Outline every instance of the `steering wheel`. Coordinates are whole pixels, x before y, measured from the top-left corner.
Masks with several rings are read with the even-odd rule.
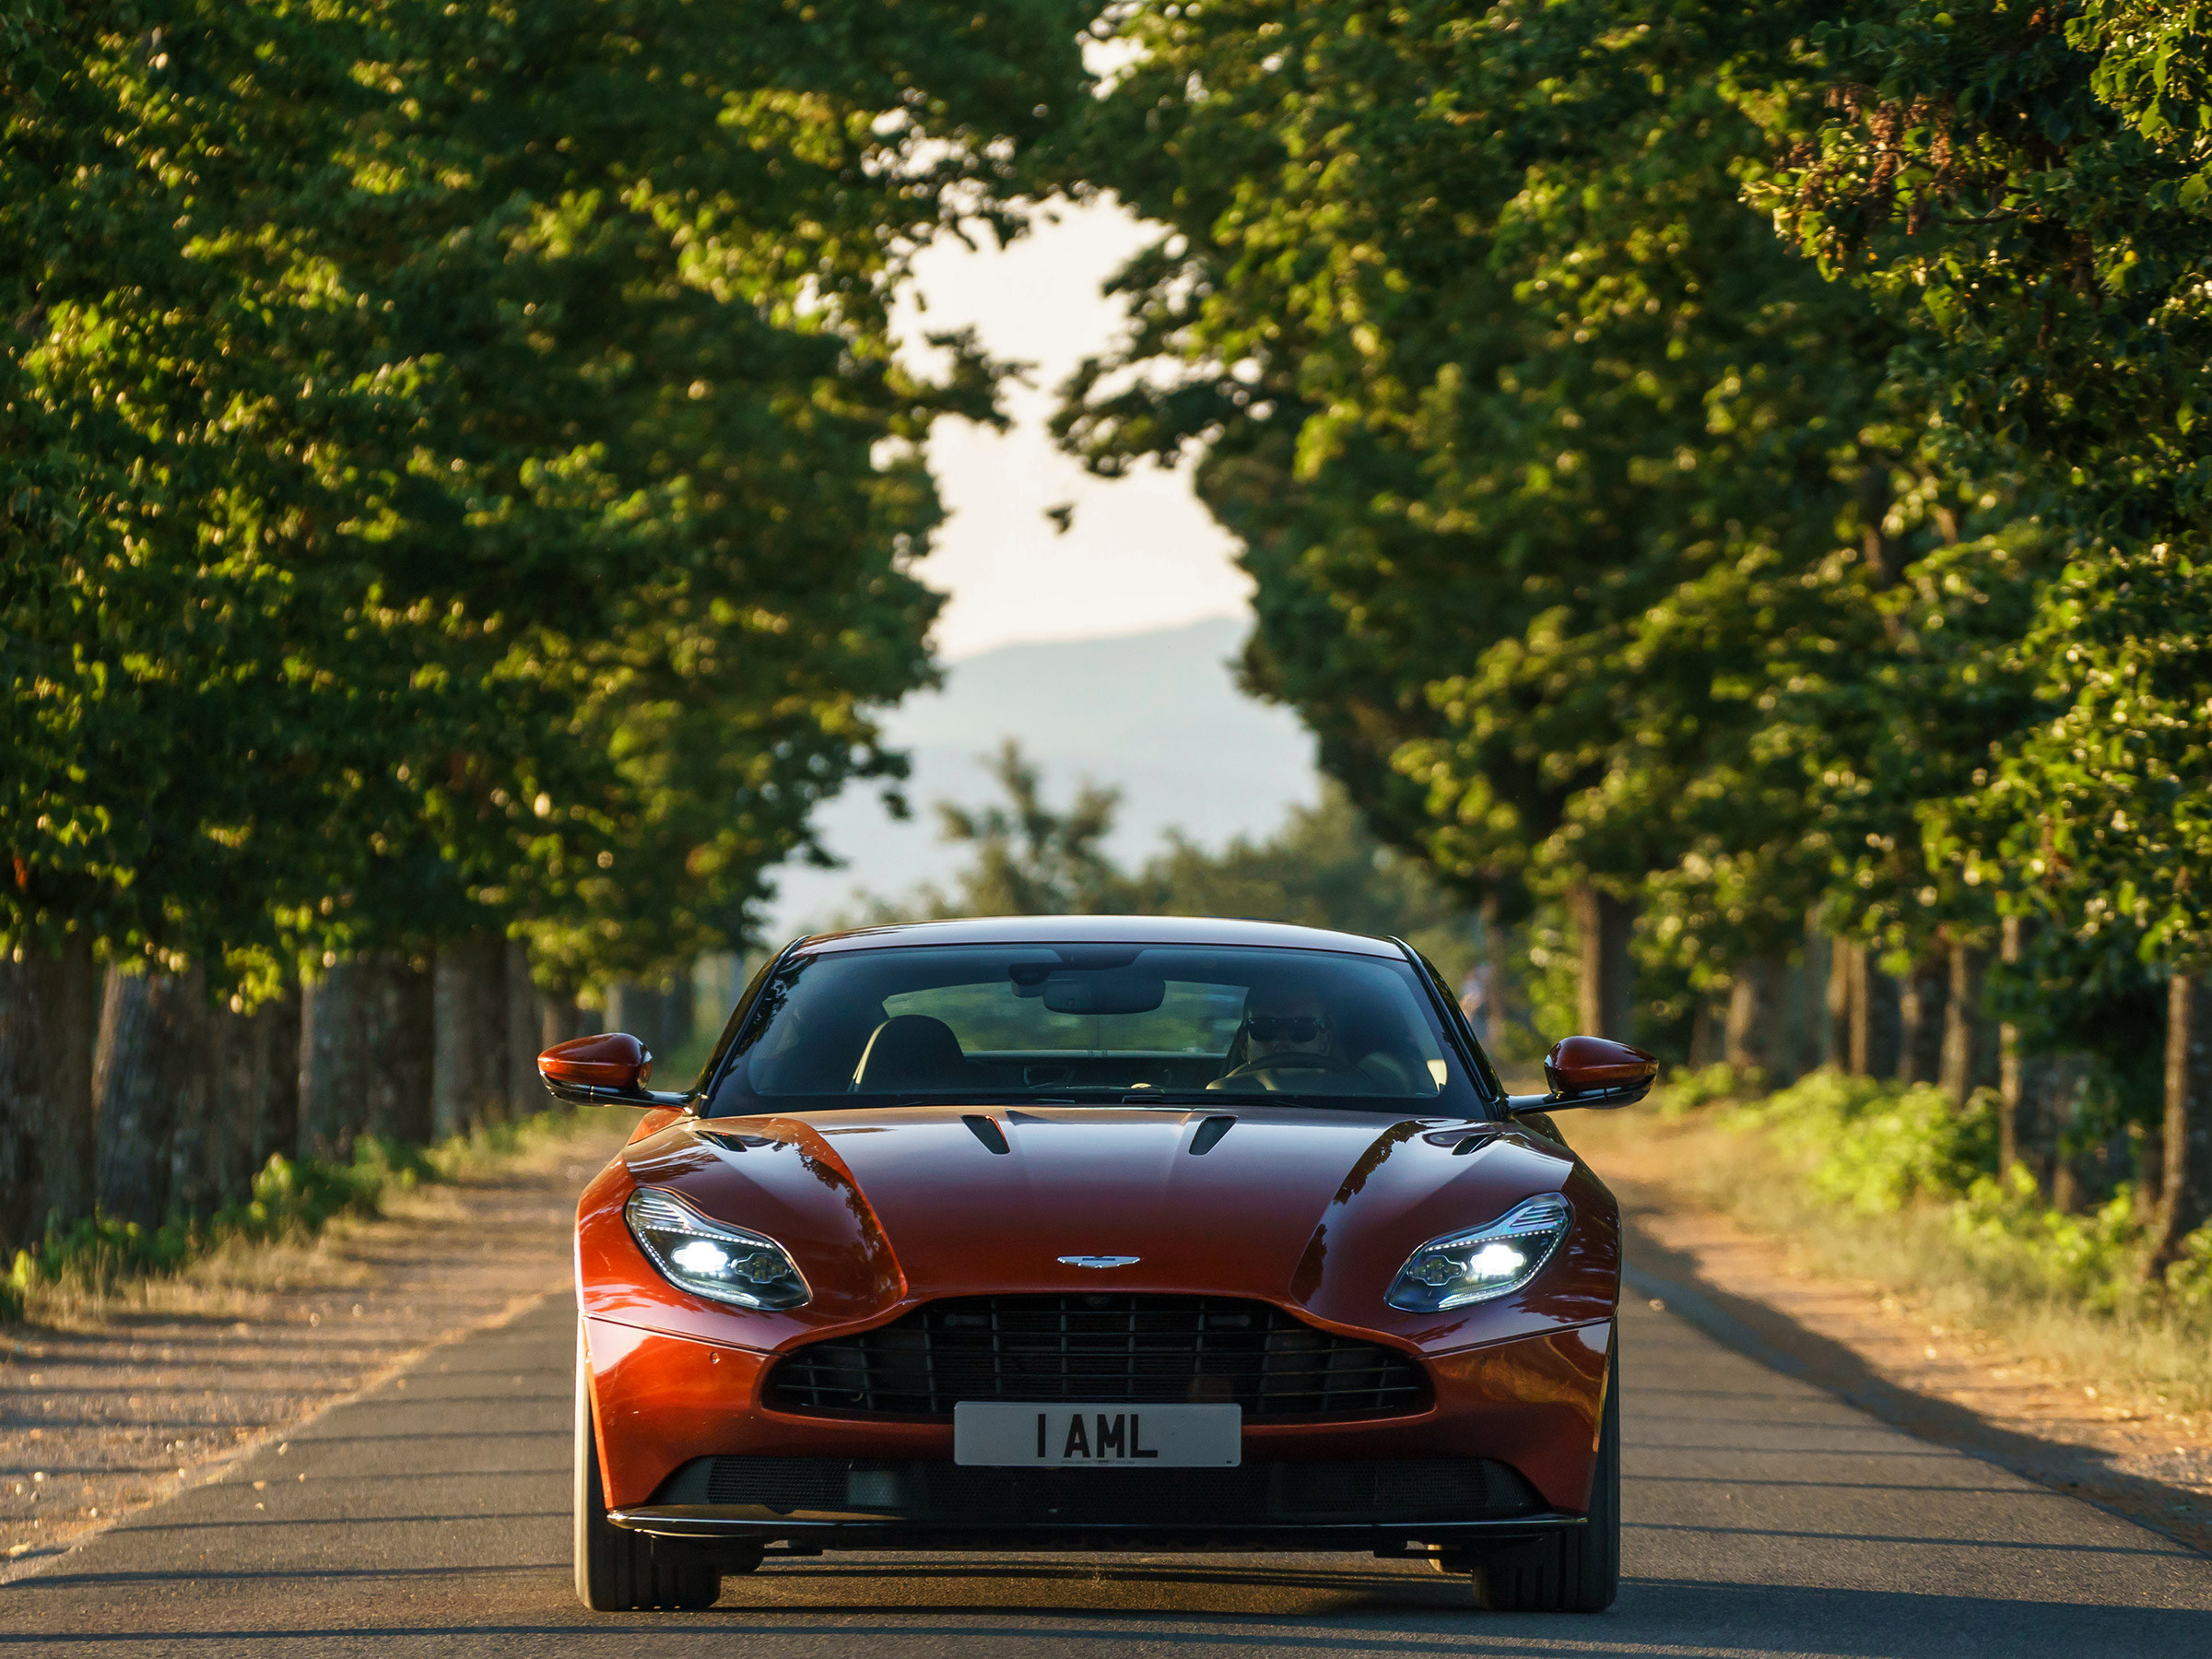
[[[1339,1055],[1296,1053],[1256,1058],[1243,1062],[1210,1083],[1208,1088],[1220,1088],[1240,1081],[1256,1084],[1261,1090],[1275,1092],[1296,1092],[1297,1083],[1277,1074],[1307,1072],[1357,1079],[1371,1091],[1375,1081],[1355,1063]]]

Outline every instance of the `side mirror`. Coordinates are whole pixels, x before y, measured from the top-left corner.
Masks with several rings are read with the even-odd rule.
[[[651,1073],[653,1055],[637,1037],[622,1031],[573,1038],[541,1053],[537,1063],[542,1080],[556,1098],[571,1103],[606,1105],[621,1104],[651,1108],[681,1105],[688,1096],[650,1091],[643,1087]]]
[[[1510,1097],[1507,1109],[1512,1113],[1549,1112],[1571,1107],[1619,1108],[1641,1100],[1654,1085],[1658,1069],[1656,1056],[1634,1047],[1601,1038],[1579,1035],[1560,1040],[1545,1058],[1545,1072],[1551,1089],[1547,1095]]]

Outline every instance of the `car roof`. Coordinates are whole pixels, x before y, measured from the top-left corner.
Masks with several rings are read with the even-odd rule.
[[[1277,923],[1239,919],[1171,916],[1053,916],[974,918],[891,924],[816,935],[797,941],[794,947],[811,952],[943,945],[1100,944],[1213,947],[1272,947],[1405,959],[1402,947],[1379,937]]]

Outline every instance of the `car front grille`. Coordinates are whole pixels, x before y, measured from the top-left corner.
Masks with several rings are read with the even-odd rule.
[[[1536,1513],[1545,1507],[1531,1487],[1511,1465],[1490,1460],[1438,1460],[1249,1463],[1230,1468],[1128,1469],[976,1467],[951,1464],[721,1455],[694,1459],[680,1467],[653,1497],[656,1505],[700,1505],[750,1511],[759,1519],[799,1517],[1005,1527],[1097,1524],[1218,1527],[1296,1524],[1380,1524],[1508,1519]]]
[[[1430,1398],[1424,1372],[1412,1359],[1392,1348],[1314,1328],[1267,1304],[1228,1298],[1112,1293],[965,1298],[928,1303],[886,1327],[798,1347],[775,1366],[767,1383],[767,1404],[783,1411],[948,1417],[959,1401],[1238,1404],[1246,1420],[1398,1414],[1422,1408]]]

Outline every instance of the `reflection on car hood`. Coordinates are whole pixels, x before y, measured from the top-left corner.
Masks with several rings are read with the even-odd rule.
[[[1198,1291],[1298,1303],[1319,1318],[1379,1328],[1413,1321],[1433,1335],[1440,1317],[1398,1315],[1382,1308],[1382,1293],[1410,1251],[1431,1237],[1489,1221],[1531,1194],[1559,1190],[1577,1167],[1560,1147],[1517,1127],[1237,1100],[1231,1109],[1038,1106],[874,1108],[685,1123],[631,1147],[628,1163],[638,1182],[676,1188],[705,1213],[771,1233],[792,1249],[817,1292],[820,1316],[860,1318],[902,1299],[992,1292]],[[1236,1120],[1208,1147],[1193,1152],[1208,1118]],[[1136,1257],[1133,1263],[1099,1268],[1062,1257]]]

